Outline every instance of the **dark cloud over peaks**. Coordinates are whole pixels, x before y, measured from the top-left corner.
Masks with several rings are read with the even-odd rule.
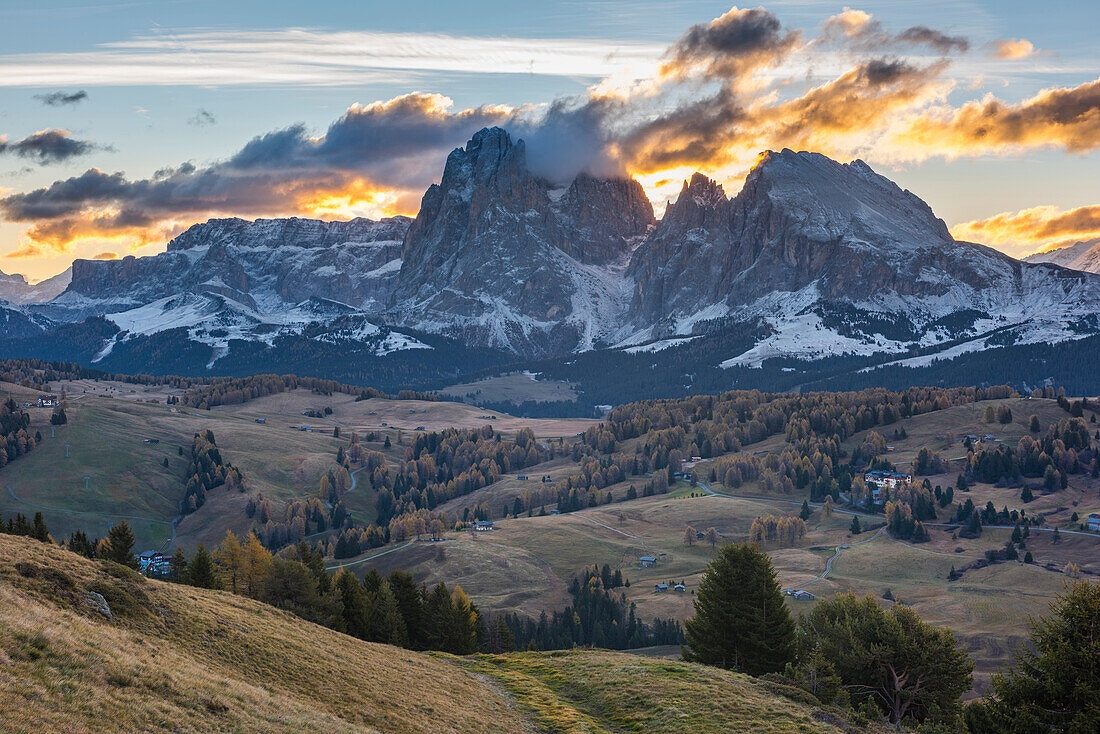
[[[47,129],[35,133],[20,140],[10,143],[5,140],[0,140],[0,154],[9,153],[26,159],[33,160],[42,165],[65,162],[70,159],[85,155],[99,148],[94,142],[73,138],[69,130]]]
[[[669,60],[660,68],[664,76],[683,76],[694,70],[702,70],[707,76],[720,77],[732,80],[753,70],[778,62],[798,45],[801,35],[799,31],[784,32],[778,17],[762,8],[748,9],[734,8],[710,22],[691,26],[669,50]]]

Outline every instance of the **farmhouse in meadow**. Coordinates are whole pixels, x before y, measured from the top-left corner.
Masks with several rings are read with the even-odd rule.
[[[1086,521],[1086,529],[1093,531],[1100,531],[1100,514],[1091,512]]]

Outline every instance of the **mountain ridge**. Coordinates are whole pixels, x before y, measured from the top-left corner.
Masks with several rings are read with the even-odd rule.
[[[382,343],[418,349],[416,334],[440,335],[472,348],[509,354],[518,362],[609,348],[632,349],[651,344],[684,345],[684,337],[709,338],[733,327],[756,340],[721,357],[721,367],[761,366],[768,360],[935,352],[938,344],[960,355],[1002,344],[1072,341],[1100,331],[1100,276],[1043,262],[1021,262],[989,247],[955,240],[927,203],[858,160],[843,164],[818,153],[785,149],[763,152],[735,196],[700,172],[692,175],[658,221],[638,181],[628,178],[599,178],[583,172],[564,184],[541,178],[527,167],[526,144],[501,128],[485,128],[449,154],[439,183],[427,188],[417,217],[329,222],[306,219],[214,219],[191,226],[158,255],[114,261],[74,261],[72,283],[48,303],[6,306],[12,336],[32,345],[36,331],[103,315],[122,330],[117,339],[156,338],[178,327],[203,355],[202,368],[215,371],[234,350],[276,349],[276,336],[297,338],[295,350],[310,350],[335,315],[300,308],[314,299],[347,307],[337,341],[360,353],[390,354]],[[88,339],[102,339],[102,323],[90,326]],[[108,354],[113,347],[104,341],[97,353]]]

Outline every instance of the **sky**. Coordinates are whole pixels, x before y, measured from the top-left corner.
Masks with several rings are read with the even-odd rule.
[[[564,184],[579,173],[636,176],[660,213],[696,169],[716,179],[733,196],[763,149],[816,150],[843,161],[859,158],[926,201],[960,239],[988,244],[1015,256],[1100,237],[1100,56],[1095,41],[1100,3],[1089,1],[946,0],[843,3],[780,0],[759,7],[669,0],[573,0],[535,3],[499,2],[218,2],[174,0],[0,0],[0,219],[0,270],[37,281],[66,269],[73,259],[153,255],[185,227],[212,217],[308,216],[329,219],[416,213],[425,188],[440,179],[447,154],[483,126],[498,125],[525,141],[534,172]]]

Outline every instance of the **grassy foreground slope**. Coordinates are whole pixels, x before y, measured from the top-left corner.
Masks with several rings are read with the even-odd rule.
[[[779,696],[748,677],[695,665],[598,651],[456,657],[419,653],[353,639],[243,597],[148,580],[117,566],[93,562],[58,548],[25,538],[0,535],[0,690],[0,721],[12,731],[83,731],[445,732],[759,731],[764,732],[836,732],[845,722],[809,703]],[[88,602],[99,593],[111,608],[110,620]]]

